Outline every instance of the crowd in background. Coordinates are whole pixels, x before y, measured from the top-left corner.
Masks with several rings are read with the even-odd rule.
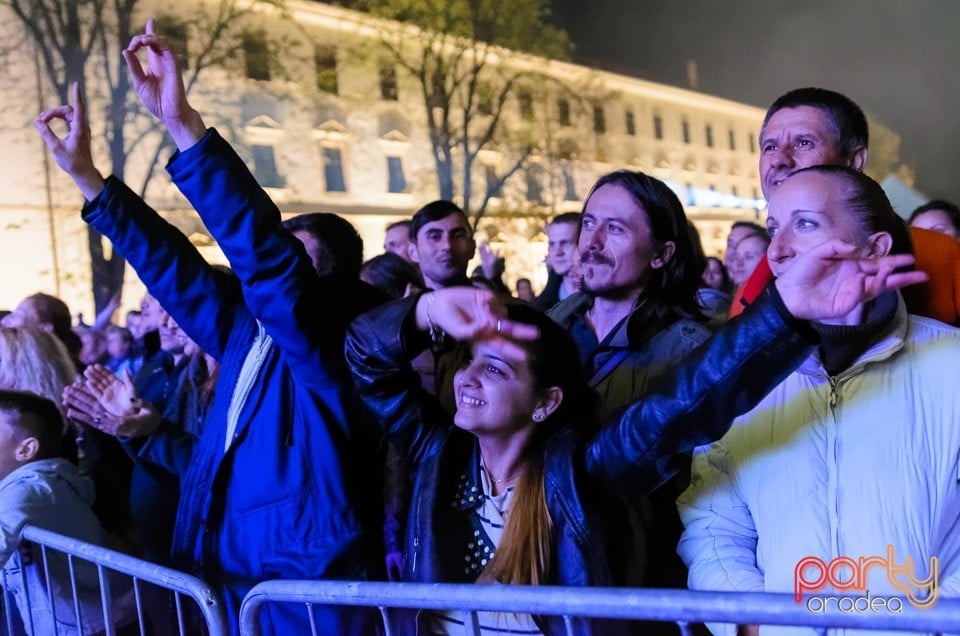
[[[82,95],[74,86],[71,103],[43,112],[36,125],[57,164],[73,179],[86,201],[81,213],[134,267],[149,293],[117,326],[115,300],[90,324],[74,324],[68,306],[46,293],[27,297],[0,321],[0,524],[7,568],[30,568],[18,531],[32,523],[198,574],[222,595],[235,631],[240,602],[253,585],[268,578],[385,579],[395,581],[669,587],[738,591],[793,591],[794,567],[803,557],[885,556],[887,544],[916,563],[917,602],[955,594],[960,583],[959,400],[949,370],[960,352],[960,209],[947,201],[931,201],[902,221],[876,183],[861,172],[868,158],[868,129],[861,109],[840,93],[812,87],[790,91],[771,104],[759,133],[761,184],[769,205],[766,224],[733,223],[722,258],[705,256],[696,231],[668,184],[642,173],[619,169],[598,179],[579,213],[562,214],[547,223],[547,285],[535,295],[528,276],[507,289],[502,257],[474,239],[466,214],[453,201],[433,201],[386,229],[384,253],[362,262],[363,243],[351,224],[334,214],[304,214],[286,221],[230,146],[187,102],[173,53],[151,27],[124,51],[133,86],[179,148],[167,170],[223,249],[231,268],[209,266],[185,237],[119,180],[95,169]],[[540,616],[482,612],[484,634],[563,632],[562,621]],[[327,633],[372,633],[375,617],[361,610],[317,608]],[[457,613],[410,613],[403,624],[410,633],[463,633]],[[278,606],[261,617],[265,633],[299,633],[305,618]],[[577,633],[630,633],[631,626],[582,620]],[[119,628],[133,629],[127,590],[115,589]],[[156,633],[164,633],[168,610],[162,597],[148,606]],[[70,612],[56,613],[60,628],[94,634],[103,623],[73,626]],[[757,626],[710,625],[715,634],[756,633]],[[869,584],[873,594],[895,594],[888,580]],[[54,133],[53,120],[66,121],[66,135]]]

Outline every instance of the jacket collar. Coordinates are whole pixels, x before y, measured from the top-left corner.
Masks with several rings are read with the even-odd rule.
[[[907,310],[903,299],[899,292],[895,292],[897,296],[897,307],[894,317],[881,337],[865,351],[844,371],[835,376],[838,380],[844,380],[861,372],[866,366],[886,361],[902,349],[905,344],[909,324]],[[819,355],[815,352],[801,364],[799,371],[807,375],[821,377],[829,376],[820,361]]]
[[[464,511],[478,509],[482,504],[482,491],[480,457],[478,445],[474,444],[464,470],[459,477],[452,504],[453,508],[458,511]]]

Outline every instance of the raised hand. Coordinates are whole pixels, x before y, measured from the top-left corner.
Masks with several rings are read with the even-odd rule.
[[[856,257],[857,247],[839,240],[835,240],[816,247],[797,257],[796,261],[774,282],[788,310],[797,318],[812,320],[822,320],[845,317],[862,304],[888,291],[927,281],[927,275],[921,271],[894,272],[900,268],[914,264],[914,256],[907,254],[892,255],[870,258]]]
[[[495,278],[496,274],[496,266],[498,257],[498,253],[492,249],[487,241],[483,241],[479,246],[478,252],[481,263],[481,267],[485,277],[491,280]]]
[[[92,200],[103,190],[105,182],[103,176],[96,168],[92,159],[90,130],[86,117],[84,100],[78,84],[74,82],[71,86],[71,94],[73,105],[64,105],[41,112],[39,117],[35,122],[35,126],[58,166],[72,178],[87,200]],[[63,120],[67,126],[67,134],[61,138],[51,129],[50,123],[55,120]]]
[[[471,341],[499,337],[515,340],[535,340],[539,335],[539,330],[535,326],[507,319],[506,303],[499,297],[489,290],[467,287],[452,287],[436,291],[428,292],[419,298],[416,308],[416,319],[419,329],[426,330],[432,326],[440,329],[455,339]],[[517,353],[523,353],[518,346]],[[510,346],[508,339],[504,344]]]
[[[182,75],[177,63],[175,55],[168,41],[155,32],[153,19],[147,21],[145,34],[134,36],[128,46],[122,53],[127,65],[131,83],[139,95],[145,107],[165,125],[180,150],[185,150],[195,144],[204,135],[205,127],[199,115],[187,101]],[[137,54],[143,48],[147,53],[147,65],[145,70]]]

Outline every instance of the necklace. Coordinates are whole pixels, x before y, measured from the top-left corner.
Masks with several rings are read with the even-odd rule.
[[[512,474],[499,478],[495,477],[488,467],[481,456],[481,465],[490,480],[495,484],[509,483],[520,476],[523,472],[526,467],[522,466]]]

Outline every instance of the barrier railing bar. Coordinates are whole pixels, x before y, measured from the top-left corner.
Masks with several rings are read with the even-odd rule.
[[[142,635],[147,633],[145,627],[145,620],[143,612],[140,588],[140,581],[138,577],[132,577],[132,585],[134,593],[136,608],[139,633]]]
[[[1,592],[3,597],[1,598],[4,614],[4,618],[8,635],[13,633],[13,616],[11,607],[11,603],[13,600],[12,595],[7,592],[8,587],[7,580],[7,575],[5,570],[0,571],[0,578],[2,578],[3,588]]]
[[[75,567],[73,555],[67,555],[68,570],[70,578],[74,609],[75,621],[75,625],[81,625],[81,613],[79,597],[77,586]]]
[[[796,603],[791,594],[707,592],[697,591],[612,588],[573,588],[517,586],[485,586],[454,584],[425,584],[329,581],[285,581],[275,580],[257,584],[247,596],[240,611],[241,634],[255,634],[260,607],[267,602],[311,603],[350,606],[512,612],[546,615],[674,622],[679,621],[740,623],[747,615],[751,622],[766,625],[789,625],[809,627],[837,627],[938,632],[960,631],[960,599],[942,599],[931,609],[917,610],[903,600],[903,613],[866,614],[830,612],[825,614],[810,612],[805,605]]]
[[[19,575],[21,580],[21,588],[23,592],[26,607],[32,607],[32,602],[29,591],[29,588],[26,576],[26,568],[21,555],[20,571]],[[26,633],[30,636],[35,636],[36,630],[33,619],[33,613],[30,611],[29,616],[21,618],[25,628],[29,627],[29,632]]]
[[[59,636],[59,628],[57,623],[56,610],[53,595],[52,582],[49,573],[49,563],[47,559],[46,546],[41,545],[40,550],[43,566],[46,585],[47,599],[51,609],[55,634]],[[23,565],[21,562],[21,566],[23,569]]]
[[[39,544],[134,578],[148,582],[174,592],[177,602],[177,612],[181,635],[186,634],[180,601],[180,594],[187,595],[195,601],[210,631],[209,636],[222,636],[228,633],[224,608],[206,584],[194,577],[161,565],[149,563],[109,549],[90,544],[32,526],[23,528],[22,539]],[[25,578],[24,568],[20,568],[25,594],[28,589]],[[31,618],[31,634],[33,626]]]
[[[108,577],[101,564],[97,564],[97,569],[101,598],[102,609],[106,636],[115,636],[115,631],[112,607],[112,598],[109,581]]]
[[[179,636],[185,636],[185,624],[183,614],[181,595],[176,591],[174,594],[174,601],[178,624]]]

